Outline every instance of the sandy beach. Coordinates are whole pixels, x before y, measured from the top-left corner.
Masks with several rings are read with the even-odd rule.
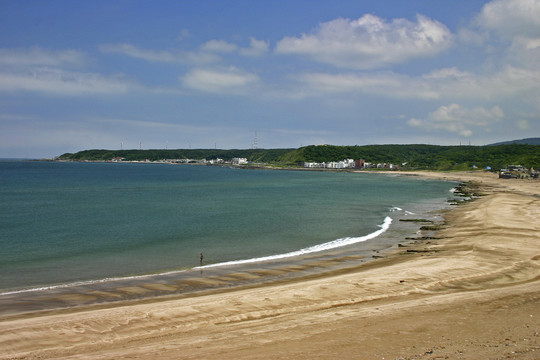
[[[0,318],[0,359],[148,359],[487,359],[540,359],[540,180],[498,179],[496,174],[480,172],[462,173],[419,172],[403,174],[474,183],[476,194],[483,195],[473,201],[455,207],[445,215],[445,222],[433,236],[404,246],[380,258],[349,270],[329,273],[324,276],[186,297],[164,297],[11,315]]]

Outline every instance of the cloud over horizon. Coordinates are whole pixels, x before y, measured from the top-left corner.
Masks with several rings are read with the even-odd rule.
[[[259,82],[259,77],[255,74],[249,73],[238,69],[234,67],[230,67],[226,69],[206,69],[198,68],[190,71],[180,79],[184,87],[200,91],[228,95],[247,94],[251,88]]]
[[[490,131],[490,124],[501,121],[504,117],[504,112],[500,107],[495,106],[490,109],[482,107],[478,107],[470,109],[457,104],[452,104],[447,106],[442,106],[432,112],[424,119],[420,119],[412,118],[408,121],[408,125],[412,127],[418,127],[430,130],[441,130],[446,132],[455,133],[467,138],[473,136],[473,129],[483,131]]]

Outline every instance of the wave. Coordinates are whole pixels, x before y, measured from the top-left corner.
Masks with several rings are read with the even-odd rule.
[[[359,237],[347,237],[316,245],[295,251],[282,254],[268,256],[241,260],[237,260],[195,267],[191,269],[203,269],[226,266],[246,264],[276,260],[308,254],[333,249],[366,241],[377,237],[389,229],[393,219],[387,216],[384,220],[383,224],[379,225],[380,229],[367,235]],[[51,290],[79,286],[91,285],[96,284],[117,281],[140,279],[185,272],[190,269],[176,270],[155,274],[138,275],[121,277],[111,277],[98,280],[93,280],[81,281],[64,284],[53,285],[27,289],[13,290],[15,291],[0,292],[0,296],[4,296],[30,292]],[[399,211],[403,209],[395,207],[392,211]]]
[[[387,216],[384,220],[383,224],[379,225],[380,229],[367,235],[360,237],[351,237],[343,238],[305,248],[303,249],[282,254],[268,256],[241,260],[237,260],[214,264],[205,265],[193,268],[196,269],[203,269],[226,266],[246,264],[269,261],[304,255],[306,254],[328,250],[366,241],[377,237],[389,229],[393,219]]]

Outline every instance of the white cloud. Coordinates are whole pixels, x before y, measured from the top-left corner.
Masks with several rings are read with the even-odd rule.
[[[77,72],[48,68],[38,68],[30,71],[14,73],[0,73],[0,91],[12,92],[19,91],[29,91],[55,95],[74,96],[96,94],[96,95],[121,94],[140,89],[139,85],[121,76],[105,77],[99,74]]]
[[[252,37],[250,37],[250,46],[247,48],[241,48],[239,52],[240,52],[241,55],[248,56],[261,56],[265,54],[269,51],[269,45],[268,41],[258,40]]]
[[[214,63],[223,60],[220,55],[233,54],[239,54],[245,56],[261,56],[268,52],[269,48],[268,42],[250,38],[250,46],[242,48],[235,44],[220,40],[210,40],[203,44],[195,51],[180,51],[143,49],[128,43],[116,44],[103,44],[99,46],[99,50],[103,53],[113,53],[125,55],[134,58],[145,60],[151,62],[159,62],[191,64],[197,64],[195,65]]]
[[[447,106],[441,106],[436,110],[428,115],[425,119],[412,118],[408,121],[408,125],[412,127],[420,127],[427,130],[440,130],[452,133],[457,133],[462,136],[470,137],[473,133],[473,129],[479,129],[483,131],[489,131],[491,123],[501,121],[504,117],[504,112],[500,107],[495,106],[490,109],[479,107],[469,109],[457,104],[452,104]]]
[[[326,94],[339,93],[353,93],[357,92],[382,95],[386,97],[411,98],[431,99],[438,98],[439,94],[435,91],[431,89],[420,81],[413,82],[410,77],[390,72],[382,72],[380,73],[368,73],[356,74],[352,73],[338,74],[312,73],[302,75],[297,78],[301,81],[303,88],[301,93],[307,96],[322,96]]]
[[[210,93],[231,94],[244,94],[260,81],[257,75],[240,70],[234,67],[230,67],[227,69],[193,69],[180,79],[184,87]]]
[[[443,98],[488,100],[520,96],[522,100],[532,98],[540,92],[540,70],[531,70],[508,66],[499,71],[481,75],[460,70],[454,67],[438,69],[419,76],[411,76],[388,71],[380,72],[346,73],[339,74],[317,73],[308,73],[297,76],[298,86],[294,93],[301,97],[312,97],[325,96],[331,94],[353,94],[357,93],[374,94],[389,98],[422,99],[438,99]]]
[[[23,67],[28,66],[81,66],[87,61],[85,54],[79,51],[73,50],[65,50],[57,51],[36,47],[31,48],[9,49],[0,49],[0,65],[7,66]]]
[[[319,28],[312,34],[304,34],[300,37],[286,37],[277,43],[276,52],[284,54],[308,55],[318,61],[341,67],[357,69],[368,69],[384,67],[390,64],[402,63],[411,59],[436,55],[449,47],[452,41],[452,34],[446,26],[437,21],[418,14],[415,23],[405,19],[395,19],[387,21],[376,16],[368,14],[356,20],[345,19],[341,18],[320,24]]]
[[[422,78],[428,80],[438,80],[459,79],[463,79],[468,78],[472,76],[472,74],[465,72],[460,70],[455,67],[450,68],[446,68],[436,69],[426,74],[422,75]]]
[[[265,41],[256,39],[250,36],[250,43],[249,47],[242,48],[235,44],[231,43],[221,40],[212,40],[205,43],[199,48],[203,52],[212,52],[225,54],[230,53],[237,53],[244,56],[259,56],[263,55],[269,51],[269,43]]]
[[[499,35],[506,38],[523,37],[536,37],[540,36],[540,0],[495,0],[486,4],[477,18],[477,22],[483,28],[495,32]]]
[[[489,54],[495,50],[491,61],[495,63],[511,64],[534,70],[539,69],[540,59],[540,0],[494,0],[484,5],[479,15],[474,19],[473,24],[477,29],[478,36],[482,37]],[[468,33],[475,33],[472,29]]]
[[[502,69],[491,73],[481,74],[476,74],[468,72],[458,72],[457,76],[449,74],[448,76],[437,78],[430,78],[429,74],[419,81],[423,81],[441,97],[473,99],[485,99],[489,100],[505,98],[520,97],[522,101],[532,97],[540,92],[540,69],[531,70],[524,68],[520,68],[508,65]]]

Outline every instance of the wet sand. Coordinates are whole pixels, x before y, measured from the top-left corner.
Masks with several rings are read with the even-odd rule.
[[[445,215],[446,223],[430,238],[396,249],[394,253],[351,269],[331,272],[324,276],[200,294],[188,297],[159,297],[4,316],[0,318],[0,359],[24,358],[161,359],[328,359],[445,359],[540,359],[540,181],[498,179],[496,175],[479,172],[469,173],[421,173],[409,175],[474,182],[481,187],[475,191],[484,195],[474,201],[456,207]]]

